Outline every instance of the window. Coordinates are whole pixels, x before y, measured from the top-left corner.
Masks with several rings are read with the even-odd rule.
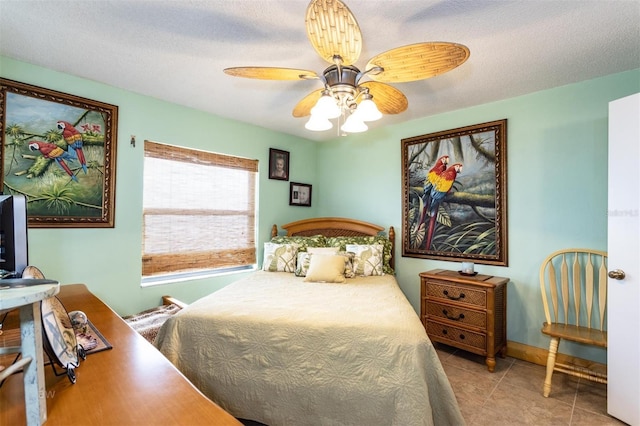
[[[142,270],[143,280],[168,279],[167,274],[173,277],[186,273],[190,275],[236,268],[251,267],[256,264],[255,232],[256,212],[255,204],[258,161],[163,144],[145,141],[143,207],[143,233]]]

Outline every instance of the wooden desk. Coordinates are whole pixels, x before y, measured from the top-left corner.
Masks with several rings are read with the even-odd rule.
[[[66,375],[56,377],[50,366],[46,366],[45,371],[47,406],[47,420],[45,425],[164,425],[242,425],[236,419],[203,395],[157,350],[122,320],[115,312],[89,291],[84,284],[62,285],[58,296],[68,311],[82,310],[114,348],[89,355],[76,370],[77,384],[71,384]],[[25,425],[23,374],[19,373],[9,377],[0,389],[0,425]]]

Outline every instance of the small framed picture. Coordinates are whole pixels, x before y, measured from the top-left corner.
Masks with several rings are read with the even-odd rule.
[[[290,184],[290,198],[289,205],[302,206],[311,207],[312,185],[300,183],[292,182]]]
[[[272,148],[270,148],[269,153],[269,179],[283,180],[288,181],[289,179],[289,152]]]

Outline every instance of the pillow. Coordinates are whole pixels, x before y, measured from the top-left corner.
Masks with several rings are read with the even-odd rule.
[[[325,237],[322,235],[317,235],[313,236],[276,236],[272,238],[270,242],[278,244],[297,244],[299,247],[297,251],[306,252],[308,247],[323,247],[327,246]]]
[[[297,253],[299,246],[296,244],[277,244],[268,242],[264,244],[264,257],[262,270],[272,272],[295,272],[295,262]]]
[[[346,261],[344,256],[336,255],[317,254],[310,256],[309,267],[304,282],[311,282],[344,283],[346,280],[344,275],[345,263]]]
[[[299,277],[305,277],[307,273],[311,256],[308,252],[298,252],[296,264],[295,275]]]
[[[355,274],[362,276],[383,275],[383,244],[365,245],[358,245],[346,244],[346,250],[355,254],[353,262],[354,266]]]
[[[353,264],[354,253],[350,252],[337,252],[337,248],[332,248],[335,253],[315,253],[317,249],[315,248],[309,248],[313,253],[305,252],[298,252],[295,273],[296,276],[301,277],[305,277],[308,272],[310,260],[313,256],[327,254],[332,254],[344,257],[345,259],[344,274],[345,278],[353,278],[355,275]]]
[[[338,254],[339,248],[340,247],[308,247],[306,251],[310,254],[320,254],[333,255]]]
[[[347,244],[366,245],[381,244],[384,246],[383,255],[383,272],[389,274],[393,275],[394,271],[390,264],[392,254],[392,243],[388,238],[382,235],[376,236],[353,236],[331,237],[326,237],[326,246],[340,247],[340,250],[347,251],[346,246]]]
[[[355,253],[351,252],[342,251],[337,253],[339,255],[345,257],[345,267],[344,274],[346,278],[353,278],[356,276],[353,264]]]

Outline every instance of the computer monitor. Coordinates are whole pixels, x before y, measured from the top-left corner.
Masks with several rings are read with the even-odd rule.
[[[9,278],[14,278],[21,277],[21,274],[28,264],[27,225],[26,197],[20,195],[0,195],[0,269],[2,269],[2,276]]]

